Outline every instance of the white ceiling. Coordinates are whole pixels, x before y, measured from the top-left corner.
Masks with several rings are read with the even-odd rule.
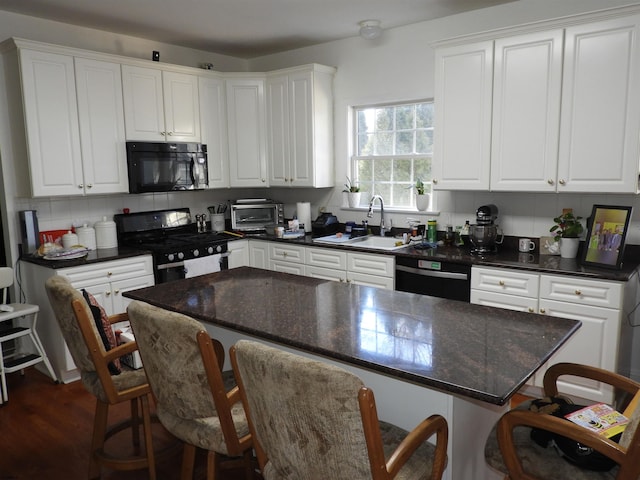
[[[371,19],[379,20],[383,28],[395,27],[510,2],[515,0],[101,0],[0,0],[0,10],[4,10],[148,39],[243,58],[248,58],[279,52],[357,35],[360,21]]]

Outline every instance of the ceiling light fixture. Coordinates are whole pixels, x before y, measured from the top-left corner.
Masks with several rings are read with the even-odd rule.
[[[383,30],[380,25],[380,21],[376,20],[366,20],[359,23],[360,28],[359,33],[361,37],[368,40],[372,40],[377,38],[381,35]]]

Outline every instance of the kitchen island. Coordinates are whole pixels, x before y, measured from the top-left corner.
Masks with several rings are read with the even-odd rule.
[[[335,362],[359,375],[375,392],[381,418],[409,429],[431,414],[438,413],[446,417],[450,426],[449,463],[444,478],[478,480],[501,477],[486,466],[483,455],[484,441],[491,426],[508,407],[508,400],[528,379],[581,325],[578,321],[517,312],[431,297],[321,280],[247,267],[235,269],[127,292],[125,296],[188,315],[202,321],[211,335],[221,340],[227,348],[240,338],[257,338],[286,349],[331,362]]]

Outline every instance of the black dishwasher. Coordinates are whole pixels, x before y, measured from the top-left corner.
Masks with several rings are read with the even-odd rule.
[[[395,278],[396,290],[401,291],[470,302],[470,288],[471,266],[463,264],[396,256]]]

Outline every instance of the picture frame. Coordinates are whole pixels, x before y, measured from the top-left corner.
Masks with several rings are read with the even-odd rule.
[[[622,266],[626,237],[632,213],[632,207],[628,206],[593,205],[592,212],[588,222],[588,229],[582,256],[582,265],[589,266],[618,269]]]

